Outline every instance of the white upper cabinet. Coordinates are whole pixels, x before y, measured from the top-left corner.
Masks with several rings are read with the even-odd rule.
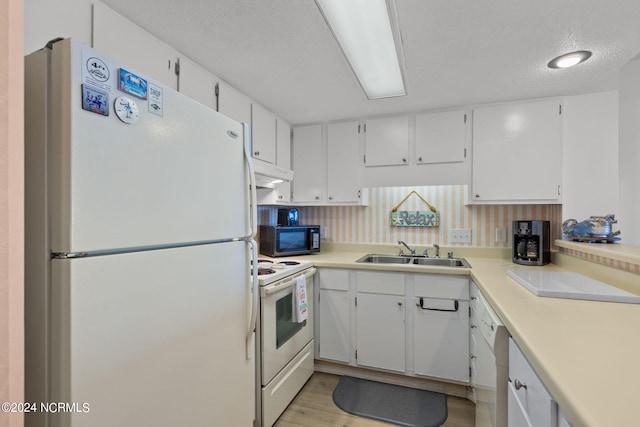
[[[407,165],[409,161],[409,116],[385,118],[367,120],[365,126],[365,166]]]
[[[546,99],[526,102],[495,105],[475,109],[473,113],[473,126],[472,181],[470,196],[471,202],[488,203],[561,203],[562,155],[562,136],[561,103],[559,99]]]
[[[351,121],[349,122],[329,124],[327,130],[327,193],[329,202],[344,203],[358,203],[361,197],[359,185],[359,135],[358,128],[359,126],[357,121]]]
[[[293,182],[292,201],[298,204],[303,203],[318,203],[322,201],[322,192],[324,176],[323,169],[322,142],[322,128],[320,124],[293,128],[293,135],[292,152],[294,176]]]
[[[219,82],[218,103],[218,112],[219,112],[241,123],[251,124],[251,101],[248,97],[222,81]]]
[[[252,157],[274,164],[276,163],[276,118],[275,114],[256,103],[252,103],[251,108],[252,140]]]
[[[217,109],[216,84],[218,84],[218,78],[210,72],[188,58],[183,56],[179,58],[178,91],[203,104],[213,109]]]
[[[179,52],[99,2],[94,2],[93,9],[93,48],[112,59],[133,68],[129,71],[140,73],[147,77],[175,90],[177,89],[177,78],[174,66],[175,60],[180,56]]]
[[[276,143],[277,147],[276,158],[276,164],[280,167],[287,169],[291,169],[291,125],[278,117],[276,125]],[[277,185],[275,192],[275,197],[279,203],[290,203],[291,186],[291,182],[284,182]]]
[[[465,161],[465,149],[467,118],[467,113],[463,110],[451,111],[422,114],[416,116],[415,132],[416,160],[417,164],[461,162]]]

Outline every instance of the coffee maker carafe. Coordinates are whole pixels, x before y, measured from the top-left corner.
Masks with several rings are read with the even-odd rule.
[[[550,222],[539,220],[521,220],[513,222],[512,228],[513,232],[513,262],[518,264],[527,265],[542,265],[550,263]]]

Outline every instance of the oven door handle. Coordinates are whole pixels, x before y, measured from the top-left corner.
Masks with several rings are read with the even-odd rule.
[[[299,276],[298,276],[279,284],[271,285],[264,287],[261,292],[261,296],[264,297],[274,294],[280,291],[288,288],[294,286]],[[305,279],[311,278],[316,272],[316,267],[311,267],[304,275]]]

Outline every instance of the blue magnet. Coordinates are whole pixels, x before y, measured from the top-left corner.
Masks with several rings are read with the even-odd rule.
[[[84,84],[82,84],[82,109],[105,116],[109,116],[109,94],[105,92]]]
[[[119,89],[132,95],[145,100],[147,99],[147,80],[141,77],[122,68],[120,68],[119,73]]]

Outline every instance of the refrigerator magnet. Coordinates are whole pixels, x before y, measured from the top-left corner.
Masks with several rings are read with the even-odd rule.
[[[159,116],[163,116],[163,88],[160,86],[149,82],[148,87],[148,111],[151,113]]]
[[[121,96],[116,98],[114,108],[116,114],[121,121],[128,124],[132,124],[138,121],[139,117],[139,110],[137,105],[134,100],[125,96]]]
[[[120,68],[119,73],[119,89],[125,92],[142,99],[147,99],[147,80],[137,75],[122,68]]]
[[[109,116],[109,94],[98,89],[82,83],[82,109],[105,116]]]

